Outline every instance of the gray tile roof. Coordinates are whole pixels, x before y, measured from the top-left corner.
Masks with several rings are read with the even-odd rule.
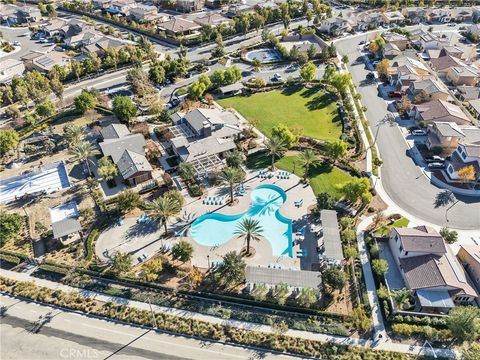
[[[437,129],[439,134],[445,137],[465,137],[465,135],[458,125],[456,123],[448,122],[434,122],[434,125]]]
[[[78,232],[81,230],[81,226],[80,221],[76,218],[67,218],[54,223],[52,223],[53,236],[55,240],[56,239],[69,235],[73,233]]]
[[[435,229],[425,226],[420,226],[412,228],[395,228],[391,231],[399,235],[402,246],[405,251],[419,252],[436,253],[440,254],[446,252],[446,246],[440,234]]]
[[[147,171],[151,171],[153,170],[150,164],[144,155],[129,150],[125,150],[123,154],[117,163],[117,166],[122,176],[125,180],[133,176],[139,172]]]
[[[344,258],[341,239],[339,232],[339,227],[337,218],[337,214],[335,210],[322,210],[320,214],[321,222],[323,230],[323,239],[325,250],[325,256],[330,259],[339,260],[343,260]]]
[[[117,163],[123,154],[125,150],[129,150],[140,154],[144,152],[144,148],[146,144],[145,139],[142,134],[136,133],[138,134],[132,134],[119,138],[107,139],[99,144],[101,148],[104,155],[112,157],[114,163]]]
[[[101,129],[101,133],[104,139],[113,139],[120,138],[131,134],[127,127],[123,124],[111,124]]]
[[[279,269],[261,267],[251,266],[247,266],[246,271],[246,282],[256,284],[277,285],[283,283],[287,284],[288,286],[304,288],[318,288],[321,283],[321,274],[320,272]]]

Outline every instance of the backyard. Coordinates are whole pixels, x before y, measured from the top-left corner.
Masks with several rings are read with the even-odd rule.
[[[317,87],[309,89],[299,86],[292,86],[282,90],[277,90],[246,96],[237,96],[219,100],[218,103],[225,108],[233,108],[240,112],[248,121],[254,121],[258,129],[267,136],[271,135],[272,128],[282,122],[290,128],[301,128],[305,136],[317,139],[331,141],[339,138],[342,131],[342,126],[334,96],[323,92]]]
[[[315,195],[318,195],[319,193],[326,192],[338,199],[342,196],[338,186],[352,179],[352,177],[347,173],[327,163],[321,163],[321,164],[310,169],[308,179]],[[275,166],[279,169],[294,173],[301,178],[305,174],[298,155],[287,155],[276,161]],[[266,152],[257,152],[248,157],[246,162],[246,166],[251,169],[260,169],[269,167],[271,164],[271,158]]]
[[[388,236],[388,235],[393,228],[403,227],[407,227],[409,223],[408,219],[404,217],[401,217],[401,218],[397,220],[390,224],[386,224],[382,226],[377,230],[375,231],[374,235],[379,237]]]

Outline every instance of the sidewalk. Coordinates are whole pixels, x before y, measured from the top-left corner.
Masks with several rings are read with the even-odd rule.
[[[367,347],[387,351],[392,351],[416,355],[422,354],[431,355],[430,350],[426,351],[423,347],[397,343],[387,342],[375,344],[368,340],[339,336],[322,334],[290,329],[284,334],[293,337],[302,338],[312,340],[347,345]],[[150,311],[150,307],[148,303],[140,302],[80,289],[43,279],[35,278],[23,273],[18,273],[6,270],[2,270],[0,275],[19,281],[30,281],[40,286],[56,290],[61,290],[67,292],[77,292],[86,297],[104,302],[110,302],[143,310]],[[165,307],[156,305],[152,305],[152,311],[187,318],[191,318],[216,324],[254,331],[269,333],[275,332],[271,326],[235,320],[227,320],[212,316],[200,314],[189,311]],[[444,357],[455,358],[456,356],[455,352],[449,349],[435,349],[436,354]]]

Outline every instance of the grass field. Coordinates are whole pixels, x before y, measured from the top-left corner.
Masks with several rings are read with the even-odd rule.
[[[407,227],[409,223],[409,219],[402,217],[391,224],[389,225],[385,225],[381,227],[376,231],[375,231],[374,235],[379,236],[387,236],[391,229],[395,227]]]
[[[316,196],[317,195],[322,192],[326,192],[338,199],[342,196],[338,188],[338,186],[352,179],[350,175],[339,169],[326,163],[323,163],[318,166],[310,169],[308,176],[309,182]],[[303,177],[304,173],[301,163],[297,155],[286,156],[276,161],[275,166],[280,169],[294,173],[299,177]],[[255,169],[268,168],[271,164],[271,158],[266,153],[258,152],[247,158],[246,164],[248,168]]]
[[[254,120],[258,122],[257,128],[266,135],[270,137],[272,128],[281,122],[291,128],[302,128],[305,136],[323,140],[332,140],[340,138],[342,126],[334,96],[322,92],[316,87],[309,89],[297,86],[293,86],[283,90],[275,90],[268,92],[255,94],[250,96],[237,96],[218,100],[218,103],[225,108],[234,108],[238,111],[249,121]]]

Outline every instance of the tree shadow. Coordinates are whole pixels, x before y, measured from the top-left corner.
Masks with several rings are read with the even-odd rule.
[[[286,96],[290,96],[296,93],[297,93],[303,89],[303,86],[295,85],[290,85],[292,86],[288,86],[282,90],[281,94]]]
[[[455,199],[456,199],[454,194],[449,190],[444,190],[437,194],[434,201],[434,207],[437,208],[444,207],[454,203]]]
[[[322,163],[316,166],[312,166],[309,170],[308,174],[307,175],[308,177],[313,178],[322,174],[326,174],[331,172],[333,169],[333,165],[325,162]]]

